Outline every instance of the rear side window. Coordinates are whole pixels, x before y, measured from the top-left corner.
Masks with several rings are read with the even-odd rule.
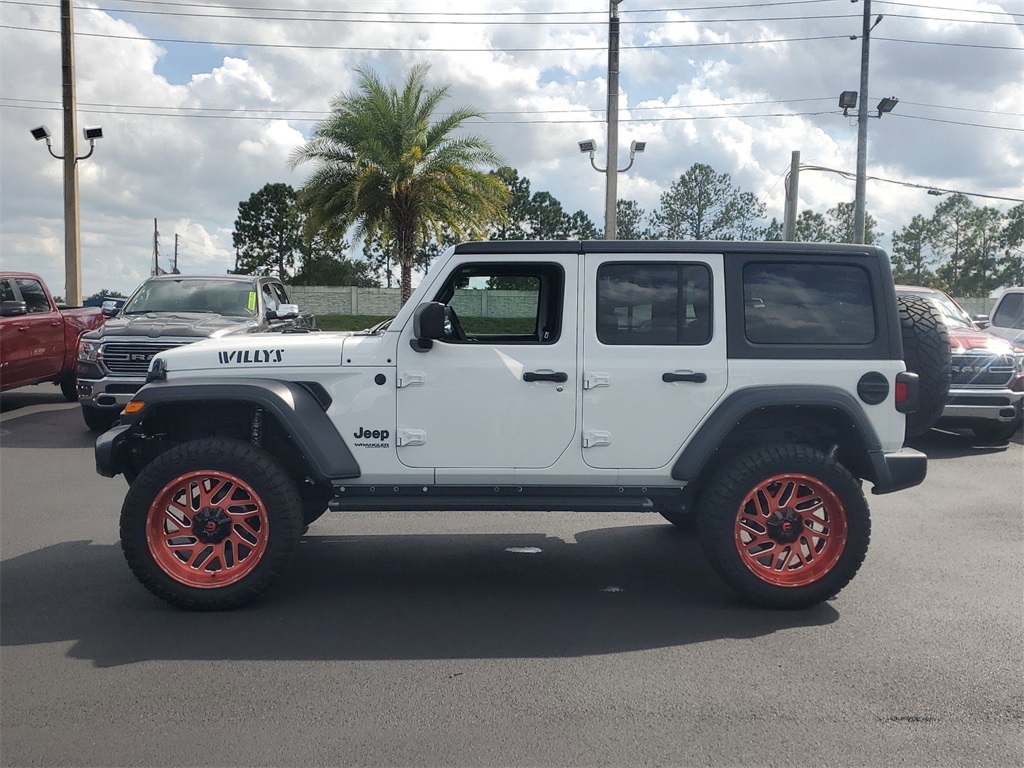
[[[809,263],[773,263],[759,262],[745,265],[743,271],[744,309],[744,330],[747,340],[756,344],[812,344],[845,345],[869,344],[875,340],[876,331],[870,279],[866,271],[854,265]]]
[[[1000,302],[992,319],[992,324],[1001,327],[1024,329],[1024,293],[1012,293],[1006,295]]]
[[[605,263],[598,269],[597,303],[597,336],[600,343],[612,345],[705,345],[711,338],[710,270],[706,265],[662,262],[650,263]]]

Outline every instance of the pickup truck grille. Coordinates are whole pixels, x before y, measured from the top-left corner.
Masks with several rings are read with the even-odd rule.
[[[149,342],[139,341],[123,342],[116,341],[104,343],[101,353],[101,361],[112,374],[145,376],[148,370],[151,359],[160,352],[183,345],[189,342]]]
[[[1005,357],[953,355],[951,363],[951,386],[958,387],[1000,387],[1007,386],[1015,374],[1014,359]]]

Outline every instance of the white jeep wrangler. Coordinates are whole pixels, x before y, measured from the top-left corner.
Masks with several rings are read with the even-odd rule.
[[[97,471],[108,477],[123,472],[131,484],[119,520],[123,551],[132,571],[149,590],[170,603],[197,610],[240,607],[261,595],[290,559],[305,528],[327,510],[556,510],[657,512],[679,526],[695,526],[712,565],[741,595],[759,605],[801,609],[832,597],[853,578],[867,552],[871,524],[860,481],[882,494],[916,485],[925,478],[926,456],[904,447],[905,414],[918,406],[918,377],[904,370],[900,317],[887,255],[874,247],[781,243],[614,241],[465,243],[446,252],[386,330],[369,333],[260,334],[206,341],[161,353],[151,364],[149,380],[96,445]]]

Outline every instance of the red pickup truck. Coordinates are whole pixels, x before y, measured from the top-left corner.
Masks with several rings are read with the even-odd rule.
[[[100,308],[59,308],[42,279],[35,274],[15,272],[0,272],[0,391],[36,383],[53,382],[59,385],[65,398],[70,401],[78,401],[75,371],[79,339],[83,333],[101,326],[105,318]]]

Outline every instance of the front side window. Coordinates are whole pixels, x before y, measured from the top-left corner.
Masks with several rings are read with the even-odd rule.
[[[456,270],[435,299],[447,305],[446,341],[459,342],[525,343],[554,343],[560,335],[564,276],[560,267],[553,264],[467,264]]]
[[[28,313],[44,313],[50,311],[50,306],[42,286],[39,281],[27,278],[17,278],[16,281],[23,300],[26,304]]]
[[[602,343],[612,345],[705,345],[711,337],[710,269],[705,265],[666,262],[648,263],[605,263],[598,269],[597,303],[597,337]]]
[[[8,279],[0,280],[0,301],[14,301],[16,300],[13,288],[9,280]]]
[[[843,264],[769,263],[758,262],[745,265],[743,272],[744,310],[744,331],[749,342],[760,344],[816,344],[839,345],[867,344],[875,340],[876,332],[870,280],[866,271],[856,266]]]
[[[272,310],[276,311],[279,305],[277,297],[270,283],[264,283],[262,290],[263,298],[266,310]]]

